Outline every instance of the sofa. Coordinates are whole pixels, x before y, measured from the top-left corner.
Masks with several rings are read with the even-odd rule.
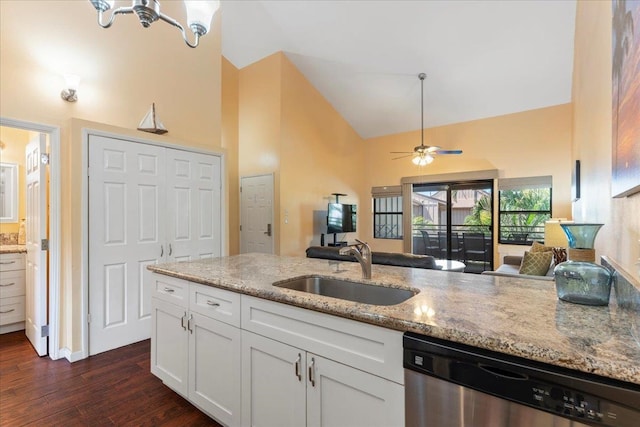
[[[503,257],[503,263],[494,271],[485,271],[481,274],[497,276],[513,277],[529,279],[534,279],[550,281],[554,281],[555,279],[553,272],[555,266],[552,262],[545,276],[522,274],[518,273],[524,256],[518,256],[508,255]]]
[[[372,264],[417,268],[428,269],[442,269],[437,265],[433,256],[425,255],[417,255],[405,253],[398,253],[378,252],[372,251]],[[355,257],[348,255],[342,255],[339,253],[340,247],[312,246],[306,249],[306,256],[309,258],[318,258],[332,260],[352,262],[356,262]]]

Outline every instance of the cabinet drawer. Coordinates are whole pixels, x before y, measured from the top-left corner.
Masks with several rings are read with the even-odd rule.
[[[404,384],[402,332],[339,317],[249,296],[242,295],[241,328],[305,350],[390,380],[400,384]]]
[[[5,298],[10,297],[21,296],[25,295],[25,273],[24,269],[19,271],[11,271],[3,272],[0,278],[0,298]]]
[[[25,255],[21,253],[12,253],[10,254],[0,254],[0,272],[10,271],[17,270],[25,270]]]
[[[191,283],[189,306],[190,310],[208,317],[214,319],[221,321],[236,327],[240,327],[240,294],[217,288]]]
[[[25,296],[16,297],[4,298],[0,299],[0,325],[4,325],[24,321],[25,319]]]
[[[152,283],[152,296],[157,298],[180,306],[186,308],[188,305],[188,295],[189,281],[155,273],[150,275]]]

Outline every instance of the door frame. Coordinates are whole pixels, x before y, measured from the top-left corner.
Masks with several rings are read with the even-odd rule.
[[[275,172],[270,173],[247,175],[240,176],[238,189],[241,193],[242,184],[242,180],[246,178],[271,177],[272,190],[271,195],[271,207],[272,229],[271,249],[271,253],[275,254],[276,227],[275,214]],[[242,225],[243,206],[242,201],[242,194],[239,194],[239,202],[240,206],[239,213],[239,223],[241,227]],[[239,250],[242,254],[242,229],[239,232],[240,241],[239,242]]]
[[[167,143],[124,134],[104,131],[92,128],[85,127],[81,128],[82,165],[82,174],[81,193],[82,197],[81,216],[82,242],[81,260],[82,270],[81,275],[82,279],[80,300],[81,304],[81,334],[82,350],[75,355],[73,361],[89,358],[89,327],[88,323],[89,299],[89,195],[89,136],[91,135],[123,140],[132,142],[185,151],[216,156],[220,156],[221,162],[220,198],[224,202],[226,198],[226,159],[227,155],[225,149],[213,150],[207,150],[185,145],[180,145],[179,141],[174,140]],[[226,206],[222,206],[220,220],[222,229],[221,238],[221,256],[228,256],[228,226]],[[123,129],[124,133],[129,129]]]
[[[60,128],[56,126],[8,118],[0,117],[0,125],[19,129],[47,134],[49,138],[49,153],[50,157],[49,168],[49,209],[48,213],[49,231],[48,293],[48,320],[49,330],[48,349],[49,357],[53,360],[68,356],[68,350],[60,348],[60,302],[61,298],[60,291],[60,256],[61,246],[60,242],[61,224],[61,185]]]

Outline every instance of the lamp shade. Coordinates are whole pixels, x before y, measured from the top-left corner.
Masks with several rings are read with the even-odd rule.
[[[561,218],[552,219],[545,222],[544,238],[544,242],[545,246],[554,247],[559,247],[568,248],[568,240],[566,235],[561,226],[561,224],[569,224],[574,222]]]
[[[220,0],[184,0],[187,14],[187,23],[190,28],[194,24],[199,25],[205,28],[207,33],[209,32],[213,17],[220,6]]]

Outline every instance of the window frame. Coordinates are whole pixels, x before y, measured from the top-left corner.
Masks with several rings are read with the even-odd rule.
[[[403,207],[403,199],[401,186],[389,186],[385,187],[373,187],[372,190],[372,231],[374,239],[397,240],[403,240],[403,220],[404,216]],[[379,221],[379,217],[395,217],[395,221],[389,221],[383,225],[394,223],[397,230],[396,234],[387,233],[381,236]],[[396,206],[398,210],[379,210],[379,205],[378,201],[383,199],[396,199],[395,202],[387,203],[388,206]]]
[[[529,233],[526,233],[523,239],[509,239],[505,237],[508,233],[503,231],[503,223],[502,219],[504,215],[526,215],[531,214],[548,216],[545,222],[554,217],[552,213],[553,201],[553,188],[551,176],[542,176],[540,177],[532,177],[504,179],[498,181],[498,213],[497,217],[498,235],[498,243],[503,244],[529,246],[534,241],[544,240],[544,223],[541,224],[542,229],[537,231],[531,231],[532,234],[539,235],[535,237],[529,237]],[[548,209],[540,210],[527,209],[519,210],[502,210],[503,191],[510,191],[535,190],[533,189],[548,189],[549,192]],[[542,239],[538,238],[541,234]]]

